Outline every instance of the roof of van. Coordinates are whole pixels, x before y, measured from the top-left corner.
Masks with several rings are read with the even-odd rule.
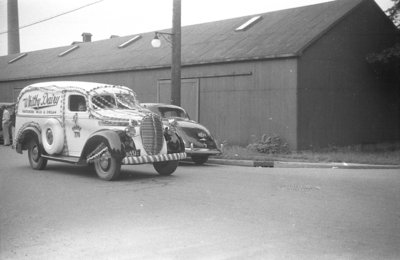
[[[114,85],[110,84],[93,82],[73,81],[52,81],[50,82],[46,82],[36,83],[28,86],[24,89],[39,88],[37,87],[44,88],[49,87],[49,88],[70,89],[72,90],[73,88],[78,89],[85,91],[91,91],[99,87],[105,86],[109,87],[113,87],[126,88],[127,90],[131,90],[130,89],[124,86]]]

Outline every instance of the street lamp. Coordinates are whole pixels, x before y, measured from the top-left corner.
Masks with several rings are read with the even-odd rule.
[[[154,48],[159,48],[161,45],[160,37],[163,37],[166,41],[171,43],[172,48],[171,71],[171,104],[175,105],[180,106],[181,94],[181,0],[173,0],[173,20],[172,33],[159,32],[155,32],[155,36],[151,42],[151,43]],[[171,37],[171,41],[169,40]]]
[[[157,34],[157,33],[156,31],[154,39],[151,41],[151,45],[155,48],[159,48],[161,46],[161,42]]]
[[[161,46],[161,42],[160,37],[164,38],[165,40],[171,44],[171,41],[172,33],[160,32],[156,31],[153,40],[151,41],[151,45],[155,48],[159,48]]]

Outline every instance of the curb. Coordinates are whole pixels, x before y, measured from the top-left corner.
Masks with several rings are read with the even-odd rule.
[[[239,160],[219,159],[213,159],[209,158],[207,162],[207,163],[212,164],[231,165],[237,166],[256,167],[274,167],[274,161],[263,161],[243,160]]]
[[[236,166],[255,167],[263,167],[286,168],[325,168],[338,169],[336,168],[345,169],[400,169],[400,165],[377,165],[367,164],[345,163],[321,163],[299,162],[273,161],[241,160],[218,159],[210,158],[207,163],[211,164],[230,165]]]

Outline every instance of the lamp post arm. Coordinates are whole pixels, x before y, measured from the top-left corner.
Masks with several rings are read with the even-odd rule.
[[[163,32],[155,31],[155,34],[158,35],[168,35],[172,36],[173,34],[174,33]]]
[[[172,45],[172,41],[173,33],[163,32],[155,31],[155,37],[153,38],[158,39],[161,37],[165,39],[168,43]]]

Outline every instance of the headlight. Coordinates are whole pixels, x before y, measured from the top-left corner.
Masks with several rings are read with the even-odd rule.
[[[129,125],[130,127],[134,127],[139,125],[139,122],[135,120],[131,119],[129,121]]]
[[[174,134],[174,130],[175,129],[171,128],[171,126],[165,126],[164,128],[164,132],[171,136]]]
[[[174,119],[168,119],[168,122],[171,126],[176,127],[177,125],[177,121]]]
[[[135,127],[134,127],[128,126],[130,127],[125,128],[125,132],[128,136],[132,137],[136,136],[136,132],[137,134]]]

